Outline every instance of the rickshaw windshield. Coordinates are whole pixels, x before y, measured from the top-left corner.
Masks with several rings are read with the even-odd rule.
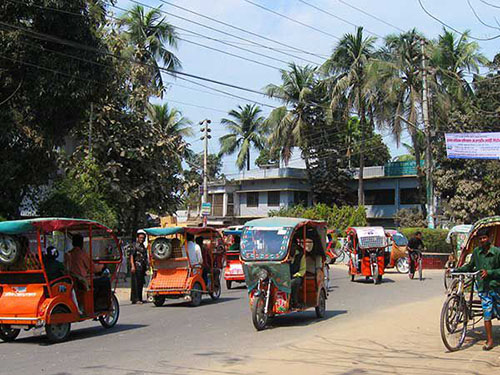
[[[392,236],[393,241],[395,242],[397,246],[405,246],[409,243],[408,242],[407,238],[403,235],[399,233],[397,233]]]
[[[290,238],[293,228],[289,227],[249,227],[244,230],[241,242],[241,256],[243,260],[269,260],[278,261],[282,260],[286,257]]]

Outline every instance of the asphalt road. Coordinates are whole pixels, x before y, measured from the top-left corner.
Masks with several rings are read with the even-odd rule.
[[[159,309],[151,304],[133,305],[123,301],[118,325],[110,330],[104,330],[98,322],[89,322],[73,325],[70,341],[50,346],[44,336],[36,336],[31,332],[23,332],[14,343],[0,343],[0,374],[116,374],[120,375],[139,374],[168,374],[211,373],[207,370],[214,361],[234,362],[241,361],[253,350],[269,350],[284,345],[291,345],[319,333],[327,327],[331,327],[348,319],[359,319],[362,324],[377,324],[370,321],[370,313],[390,306],[414,302],[443,294],[442,271],[424,271],[424,281],[409,280],[407,276],[391,272],[385,275],[383,284],[376,286],[363,280],[351,283],[344,267],[334,267],[332,274],[330,294],[327,303],[327,317],[322,320],[317,320],[313,309],[306,312],[292,314],[276,318],[270,328],[261,332],[256,332],[252,325],[246,290],[242,287],[223,292],[220,300],[212,302],[209,297],[204,298],[201,306],[192,308],[182,303],[169,302]]]

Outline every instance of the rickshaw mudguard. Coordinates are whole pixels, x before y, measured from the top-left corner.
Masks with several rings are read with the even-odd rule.
[[[44,284],[6,285],[4,284],[0,293],[0,317],[10,318],[14,317],[25,318],[39,318],[39,307],[45,298],[44,291]]]
[[[361,265],[361,271],[362,275],[367,276],[372,276],[370,261],[370,257],[368,256],[364,256]],[[385,263],[384,256],[377,256],[377,262],[379,271],[379,275],[383,275],[384,273]]]
[[[245,280],[247,287],[249,293],[257,287],[259,280],[259,271],[266,270],[269,276],[269,278],[272,282],[279,290],[288,294],[291,293],[291,282],[290,267],[288,263],[282,263],[260,262],[246,262],[243,264],[243,268],[245,276]]]
[[[71,296],[63,295],[57,295],[51,298],[45,299],[40,307],[39,313],[46,324],[63,323],[69,323],[79,321],[80,319],[77,309],[72,300]],[[66,314],[56,314],[59,316],[55,317],[52,314],[52,312],[56,306],[64,306],[69,312]]]

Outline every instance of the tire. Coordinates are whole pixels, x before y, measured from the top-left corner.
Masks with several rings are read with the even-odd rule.
[[[326,294],[324,289],[323,288],[320,292],[319,304],[315,308],[316,315],[318,319],[323,318],[324,318],[326,311]]]
[[[118,320],[120,313],[120,309],[118,300],[114,293],[113,295],[112,293],[111,304],[111,310],[109,314],[102,316],[99,317],[99,320],[102,326],[107,329],[111,328],[115,326]]]
[[[400,257],[396,262],[396,269],[399,273],[404,274],[408,273],[409,271],[409,266],[408,259],[405,257]]]
[[[468,317],[466,303],[465,299],[455,294],[451,294],[446,300],[442,307],[440,319],[440,332],[443,343],[448,350],[453,352],[459,350],[463,344],[466,336],[467,330]]]
[[[214,290],[211,292],[209,294],[212,300],[217,300],[220,298],[222,291],[221,283],[220,278],[220,273],[216,273],[217,276],[214,277],[213,284]]]
[[[229,291],[232,287],[232,281],[230,280],[226,280],[226,286]]]
[[[265,329],[267,325],[269,318],[268,314],[264,313],[266,299],[263,293],[254,299],[252,307],[252,321],[254,326],[257,331],[261,331]]]
[[[342,264],[345,263],[346,257],[346,255],[345,251],[341,250],[339,253],[337,259],[336,257],[336,262],[338,262],[338,264]]]
[[[71,329],[71,323],[62,323],[60,324],[47,324],[45,328],[46,334],[48,338],[51,343],[58,343],[66,341],[69,337]],[[69,313],[69,308],[62,306],[56,306],[51,313],[51,315],[61,313]]]
[[[193,289],[191,292],[191,299],[190,306],[195,307],[196,307],[200,305],[202,300],[202,287],[200,283],[196,282],[193,287]]]
[[[355,278],[355,275],[351,275],[351,282],[354,282]]]
[[[423,264],[423,260],[421,256],[419,259],[419,271],[418,269],[419,275],[419,280],[422,281],[423,279],[423,270],[422,266]]]
[[[170,240],[165,238],[158,238],[153,241],[151,248],[152,253],[155,259],[160,260],[165,260],[171,257],[172,253],[172,245]]]
[[[7,266],[16,264],[21,257],[22,250],[21,245],[19,241],[13,237],[8,235],[0,235],[0,264]]]
[[[375,285],[379,283],[379,270],[378,265],[372,265],[372,274],[373,282]]]
[[[163,305],[165,302],[166,297],[164,296],[154,296],[153,298],[153,302],[154,306],[159,307],[163,306]]]
[[[20,329],[14,329],[7,325],[0,325],[0,339],[1,339],[5,342],[12,342],[17,338],[20,333]]]

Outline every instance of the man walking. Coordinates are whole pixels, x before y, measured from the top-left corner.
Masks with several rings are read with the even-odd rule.
[[[500,297],[500,248],[491,245],[490,238],[490,233],[488,228],[483,228],[477,232],[480,242],[480,246],[474,249],[469,263],[459,268],[452,270],[452,272],[468,272],[481,271],[477,280],[477,287],[483,310],[484,324],[487,337],[487,340],[482,350],[490,350],[494,347],[492,329],[492,317],[499,317]]]
[[[143,289],[145,282],[145,277],[148,265],[147,251],[145,245],[146,233],[142,230],[137,231],[137,240],[130,252],[131,285],[131,303],[134,304],[138,303],[143,304]]]

